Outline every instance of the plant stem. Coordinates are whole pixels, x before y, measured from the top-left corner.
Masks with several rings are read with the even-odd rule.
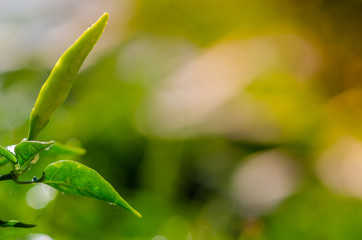
[[[12,180],[18,184],[27,184],[40,183],[44,181],[45,176],[44,172],[41,178],[39,179],[35,177],[30,181],[18,181],[18,175],[14,174],[14,172],[10,172],[10,173],[4,175],[0,175],[0,181],[11,180]]]
[[[4,175],[0,175],[0,181],[11,180],[13,179],[14,175],[14,173],[12,172],[9,173]]]
[[[30,181],[18,181],[17,176],[14,175],[12,179],[15,182],[19,184],[29,184],[40,183],[44,181],[45,176],[44,172],[42,176],[40,179],[39,179],[34,176],[34,178]]]

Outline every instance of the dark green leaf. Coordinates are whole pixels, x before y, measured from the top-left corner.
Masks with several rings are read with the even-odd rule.
[[[18,221],[15,220],[5,221],[0,220],[0,227],[10,227],[27,228],[32,228],[36,226],[37,225],[32,224],[28,224],[22,223]]]
[[[38,153],[46,149],[54,143],[52,142],[28,141],[27,142],[26,140],[21,142],[15,146],[15,155],[17,159],[18,163],[17,169],[21,171],[25,170],[30,164],[32,160],[36,157]]]
[[[136,216],[141,217],[141,215],[126,202],[107,181],[94,170],[77,162],[68,160],[64,160],[49,165],[44,171],[45,176],[44,183],[49,185],[64,193],[90,197],[102,200],[114,204],[118,205],[135,214]]]
[[[16,157],[8,150],[5,148],[1,146],[0,147],[0,155],[4,156],[6,159],[15,164],[16,163],[17,163]]]

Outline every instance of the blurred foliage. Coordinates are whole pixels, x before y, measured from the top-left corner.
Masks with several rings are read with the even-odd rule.
[[[362,2],[357,0],[320,0],[190,1],[141,0],[135,1],[84,1],[67,12],[62,8],[49,8],[47,15],[39,9],[39,15],[17,17],[24,9],[7,2],[2,9],[12,10],[14,17],[1,17],[0,26],[14,22],[25,27],[48,23],[29,37],[29,44],[35,42],[46,43],[47,51],[54,51],[50,40],[63,33],[58,26],[73,14],[87,26],[102,12],[110,11],[109,27],[98,44],[99,50],[87,60],[64,106],[55,113],[49,124],[39,136],[39,140],[54,140],[64,143],[69,141],[86,148],[87,154],[77,160],[99,172],[143,215],[142,219],[99,201],[60,194],[44,208],[35,209],[28,205],[26,197],[31,186],[18,186],[10,182],[2,182],[0,190],[1,220],[16,219],[37,224],[35,229],[1,229],[0,239],[40,239],[40,233],[55,239],[117,239],[188,240],[237,239],[241,240],[296,239],[361,239],[362,203],[362,175],[358,173],[362,166],[362,97],[362,57],[361,40]],[[57,57],[43,53],[16,52],[20,57],[15,58],[4,49],[0,78],[0,145],[9,145],[20,141],[27,132],[27,119],[39,90]],[[26,178],[39,175],[47,164],[56,160],[44,155]],[[83,29],[71,36],[64,35],[60,40],[75,39]],[[34,51],[44,51],[40,44],[33,44]],[[26,17],[35,21],[34,25],[25,24]]]

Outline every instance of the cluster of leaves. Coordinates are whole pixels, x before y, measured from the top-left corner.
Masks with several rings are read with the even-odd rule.
[[[142,216],[126,202],[109,183],[99,174],[94,170],[77,162],[69,160],[64,160],[53,163],[47,166],[44,170],[40,178],[35,177],[29,181],[20,181],[19,177],[30,169],[30,167],[38,161],[40,152],[47,151],[49,155],[57,155],[63,153],[70,153],[74,155],[84,154],[85,150],[80,148],[76,148],[52,141],[44,142],[35,140],[40,131],[47,125],[50,117],[57,108],[63,104],[67,97],[79,70],[83,62],[100,37],[107,23],[109,15],[106,13],[99,18],[97,22],[84,32],[82,36],[61,56],[41,90],[35,104],[30,116],[28,137],[24,139],[18,144],[5,147],[0,146],[0,166],[10,162],[12,170],[9,174],[0,175],[0,181],[11,180],[19,184],[25,184],[44,183],[64,193],[95,198],[120,206],[140,217]],[[0,221],[0,227],[21,227],[26,228],[36,226],[31,224],[25,224],[15,220],[5,221]]]

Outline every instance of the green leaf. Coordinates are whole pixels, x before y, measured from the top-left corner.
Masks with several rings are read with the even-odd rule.
[[[82,196],[87,196],[108,202],[122,207],[141,218],[141,214],[131,207],[102,176],[94,170],[77,162],[68,160],[64,160],[49,165],[44,171],[45,176],[44,183],[47,184],[64,193]]]
[[[57,62],[45,83],[42,87],[31,113],[29,123],[29,131],[27,139],[30,140],[34,140],[39,133],[47,124],[54,111],[63,104],[66,99],[75,80],[77,74],[85,59],[93,48],[100,37],[107,23],[109,17],[109,13],[104,13],[98,20],[98,21],[85,31],[70,48],[67,49]]]
[[[86,150],[84,148],[72,146],[71,145],[63,144],[58,142],[54,142],[54,144],[47,149],[42,154],[46,155],[48,157],[68,157],[68,158],[80,156],[85,154],[86,152]]]
[[[0,155],[1,155],[11,162],[15,164],[16,162],[17,164],[17,160],[15,156],[7,149],[1,146],[0,147]]]
[[[23,140],[23,141],[16,145],[14,150],[17,161],[17,164],[16,169],[22,171],[26,170],[29,166],[34,158],[42,151],[54,144],[55,143],[51,141],[49,142],[31,141]]]
[[[16,220],[4,221],[0,220],[0,227],[10,227],[27,228],[32,228],[36,226],[37,225],[31,224],[27,224],[20,222]]]
[[[9,160],[2,156],[0,159],[0,167],[1,167],[9,163]]]

